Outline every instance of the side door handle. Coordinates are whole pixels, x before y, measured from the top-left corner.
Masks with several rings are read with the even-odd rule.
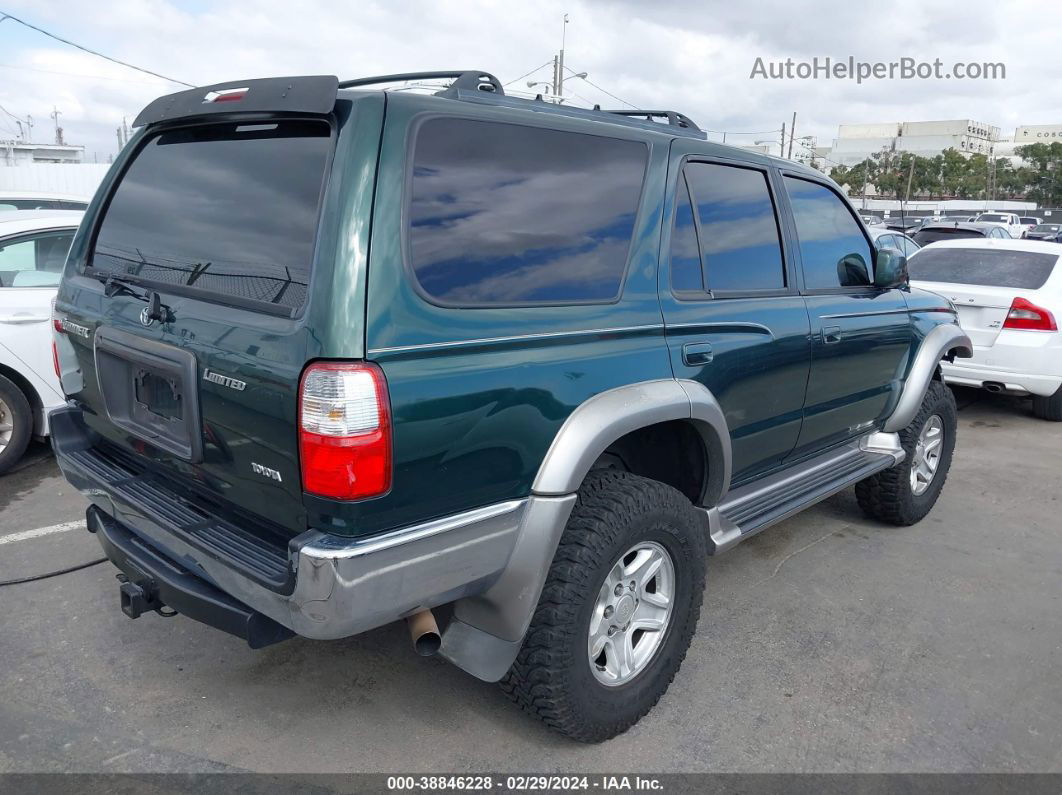
[[[711,363],[713,359],[712,343],[704,342],[699,343],[687,343],[683,345],[682,352],[682,356],[684,364],[691,366],[701,365]]]
[[[822,342],[825,344],[833,344],[841,342],[842,334],[841,327],[837,326],[828,326],[822,328],[821,334]]]

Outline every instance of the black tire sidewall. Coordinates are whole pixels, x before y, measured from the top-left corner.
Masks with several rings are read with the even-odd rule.
[[[955,402],[949,389],[939,382],[934,381],[927,393],[915,421],[900,433],[901,442],[906,454],[901,479],[901,499],[904,503],[902,511],[916,522],[927,515],[935,504],[943,487],[951,466],[956,440],[957,424],[957,412]],[[919,436],[930,418],[935,415],[941,418],[944,432],[943,448],[937,470],[928,488],[920,496],[914,493],[910,483],[910,472],[914,462],[914,451]]]
[[[6,377],[0,375],[0,396],[10,409],[13,426],[12,437],[6,448],[0,451],[0,474],[5,473],[21,458],[32,436],[33,424],[32,410],[26,397],[19,387]]]
[[[599,715],[618,722],[626,722],[642,714],[653,705],[670,682],[683,658],[696,622],[703,587],[706,553],[703,543],[697,544],[696,533],[703,533],[685,517],[663,508],[637,516],[617,533],[605,552],[601,554],[593,575],[588,579],[589,591],[583,595],[569,640],[573,647],[570,651],[570,694],[581,703],[576,708],[584,714]],[[664,639],[647,668],[629,682],[616,686],[606,686],[593,676],[587,650],[587,642],[590,620],[600,588],[608,572],[621,555],[639,542],[655,542],[663,546],[672,559],[676,580],[674,606]]]

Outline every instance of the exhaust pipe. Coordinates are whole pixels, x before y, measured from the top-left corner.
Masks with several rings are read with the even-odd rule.
[[[1001,393],[1005,391],[1005,385],[999,382],[993,382],[987,381],[982,384],[984,389],[992,393]]]
[[[407,618],[407,622],[415,652],[421,656],[432,656],[438,651],[441,645],[441,637],[435,617],[430,609],[425,609]]]

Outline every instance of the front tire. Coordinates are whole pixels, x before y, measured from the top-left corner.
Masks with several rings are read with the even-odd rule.
[[[19,387],[6,377],[0,375],[0,474],[7,472],[22,456],[29,442],[33,427],[33,414],[27,399]]]
[[[612,469],[590,473],[580,489],[574,509],[563,534],[520,653],[501,684],[506,693],[527,712],[543,720],[552,729],[582,742],[601,742],[624,732],[644,716],[667,690],[685,656],[699,617],[707,559],[705,519],[680,492],[662,483]]]
[[[858,503],[867,516],[898,526],[913,525],[925,517],[936,503],[950,469],[955,444],[957,425],[957,410],[953,392],[940,381],[934,380],[930,385],[919,411],[909,426],[898,433],[906,456],[901,464],[876,474],[858,483],[855,490]]]

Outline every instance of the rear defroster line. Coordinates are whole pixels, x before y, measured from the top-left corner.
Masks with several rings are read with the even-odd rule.
[[[0,581],[0,587],[27,583],[46,579],[74,572],[106,562],[108,558],[104,557],[66,568],[50,572],[32,576],[10,580]]]

